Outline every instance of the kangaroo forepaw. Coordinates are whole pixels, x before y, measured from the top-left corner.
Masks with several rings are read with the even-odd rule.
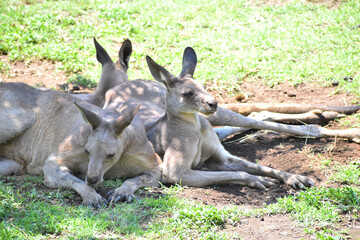
[[[108,206],[105,199],[103,198],[98,194],[91,196],[83,199],[83,205],[97,209],[103,208]]]
[[[265,177],[257,176],[252,176],[251,178],[247,179],[247,182],[243,184],[247,186],[260,189],[265,190],[268,188],[275,186],[279,183],[279,181],[275,179]]]
[[[132,194],[116,194],[116,192],[114,192],[114,194],[113,192],[109,198],[108,197],[107,203],[112,204],[112,203],[123,202],[129,203],[133,202],[136,197]]]
[[[292,174],[294,175],[290,175],[284,182],[292,187],[292,188],[297,189],[303,189],[306,187],[313,187],[315,184],[314,180],[308,177],[300,175]]]
[[[107,205],[106,201],[105,201],[100,204],[87,204],[87,206],[95,209],[107,208],[108,207],[108,203]]]

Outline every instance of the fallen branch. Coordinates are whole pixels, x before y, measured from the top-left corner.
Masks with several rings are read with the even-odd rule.
[[[328,138],[337,137],[346,138],[355,142],[360,143],[360,129],[334,130],[324,128],[317,125],[309,124],[311,125],[287,125],[279,123],[259,120],[248,117],[243,116],[227,109],[219,108],[214,114],[206,116],[206,117],[210,122],[213,126],[224,126],[241,127],[232,130],[244,130],[244,128],[253,129],[257,129],[270,130],[289,134],[297,136],[310,137],[323,138],[321,137]],[[221,130],[215,129],[218,134]],[[225,136],[226,134],[221,133],[222,136]]]
[[[344,114],[351,114],[356,112],[360,110],[360,105],[348,106],[337,106],[315,105],[309,105],[286,103],[240,103],[238,104],[224,104],[218,105],[224,108],[246,116],[253,112],[257,112],[266,111],[280,113],[294,114],[305,113],[317,109],[323,111],[329,111],[336,112]]]
[[[312,111],[304,113],[296,114],[275,113],[273,112],[263,111],[259,113],[253,113],[248,116],[250,117],[259,120],[275,122],[291,124],[317,124],[324,125],[328,123],[330,121],[347,116],[343,114],[339,114],[338,112],[326,111],[324,112],[320,110],[312,110]]]

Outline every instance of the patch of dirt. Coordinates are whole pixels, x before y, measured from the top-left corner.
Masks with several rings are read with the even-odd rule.
[[[270,239],[281,239],[294,240],[303,239],[305,240],[312,239],[310,235],[305,233],[286,215],[270,215],[266,216],[263,216],[259,218],[249,218],[241,220],[239,224],[225,226],[225,231],[232,234],[232,235],[244,237],[245,235],[247,240]]]
[[[329,173],[321,168],[321,161],[325,159],[333,159],[332,164],[336,162],[345,163],[353,161],[360,161],[360,145],[341,139],[311,139],[297,138],[282,134],[268,132],[251,138],[240,143],[245,134],[236,135],[223,143],[226,149],[231,153],[252,162],[282,170],[312,177],[315,181],[317,186],[334,186],[334,184],[328,181]],[[239,86],[242,90],[250,95],[248,102],[283,102],[292,103],[338,105],[351,105],[355,100],[359,102],[357,97],[341,91],[336,87],[323,87],[312,84],[301,84],[295,87],[289,83],[280,84],[272,88],[264,84],[258,79],[251,82],[245,82]],[[254,189],[233,184],[224,184],[201,188],[192,187],[186,188],[177,195],[180,197],[220,208],[231,205],[237,205],[247,208],[257,208],[267,204],[276,203],[275,199],[298,192],[282,184],[265,191]],[[265,216],[261,218],[248,218],[236,225],[229,224],[225,226],[224,231],[234,232],[246,239],[309,239],[302,229],[286,216],[277,215],[275,216]],[[67,79],[63,71],[57,71],[58,64],[51,62],[35,62],[28,63],[20,62],[11,65],[11,69],[8,74],[1,74],[2,81],[21,81],[32,85],[50,87],[54,87],[65,83]],[[220,96],[222,103],[233,103],[237,100],[229,98],[224,92],[211,91],[214,96]],[[77,205],[81,204],[81,198],[77,197],[73,199],[69,199],[67,203]],[[354,238],[359,232],[357,228],[352,228]],[[143,191],[139,191],[139,197],[149,196]],[[99,189],[99,193],[105,195],[108,191]],[[339,127],[336,123],[332,123],[331,127]],[[160,193],[150,194],[152,196]],[[5,60],[2,56],[0,60]]]
[[[222,104],[243,102],[250,103],[287,103],[310,104],[345,106],[355,104],[359,104],[360,100],[359,97],[347,92],[341,91],[341,86],[330,86],[326,87],[317,85],[312,83],[302,83],[295,86],[290,82],[281,83],[273,87],[268,86],[259,79],[251,79],[240,84],[237,90],[242,92],[237,96],[229,98],[228,94],[225,92],[218,92],[215,90],[210,90],[213,96],[217,96],[217,100]],[[236,98],[240,99],[242,101],[236,101]]]
[[[32,61],[26,62],[22,61],[10,63],[7,56],[0,56],[0,62],[4,62],[8,66],[9,66],[8,70],[1,74],[0,81],[7,82],[24,82],[31,86],[40,87],[53,88],[57,88],[58,84],[63,84],[67,82],[67,76],[65,75],[65,71],[59,70],[61,63],[53,61]]]

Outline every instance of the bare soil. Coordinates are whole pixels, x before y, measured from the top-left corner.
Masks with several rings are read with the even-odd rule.
[[[297,138],[283,134],[264,132],[256,137],[251,137],[240,143],[245,134],[241,134],[234,136],[223,143],[226,149],[233,154],[253,162],[290,172],[312,177],[315,181],[317,186],[325,186],[330,187],[335,185],[328,180],[329,172],[320,166],[323,159],[333,159],[332,163],[345,163],[353,161],[359,161],[360,151],[360,145],[341,139],[311,139]],[[302,84],[295,87],[289,83],[283,83],[272,88],[264,84],[258,79],[248,79],[238,87],[250,97],[245,100],[249,102],[285,102],[309,104],[346,105],[358,103],[359,99],[353,95],[343,92],[336,86],[326,87],[313,84]],[[279,185],[266,191],[259,190],[232,184],[226,184],[200,188],[193,187],[185,189],[178,194],[179,197],[197,202],[222,208],[231,205],[238,205],[244,208],[257,208],[267,204],[276,203],[275,199],[298,192],[285,185]],[[296,222],[292,221],[288,215],[276,215],[274,216],[264,216],[260,218],[247,218],[236,224],[226,224],[223,230],[241,236],[245,239],[311,239]],[[58,66],[56,62],[31,62],[27,63],[20,62],[10,65],[10,71],[1,75],[2,82],[21,81],[32,85],[56,88],[56,86],[66,83],[67,79],[64,72],[56,70]],[[211,92],[223,103],[235,103],[236,99],[228,98],[225,92]],[[352,235],[352,239],[360,238],[359,228],[353,227],[349,231]],[[343,222],[343,226],[359,226],[360,223]],[[72,199],[72,204],[81,204],[81,198]],[[341,127],[335,122],[331,122],[329,127],[334,128]],[[139,197],[149,195],[140,190]],[[2,56],[0,60],[7,61]],[[247,135],[255,133],[250,131]],[[154,193],[155,196],[162,193]]]

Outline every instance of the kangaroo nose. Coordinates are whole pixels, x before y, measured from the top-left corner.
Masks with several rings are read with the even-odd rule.
[[[87,175],[86,179],[86,183],[90,186],[93,186],[99,183],[99,177],[88,177]]]
[[[211,110],[216,111],[218,103],[218,101],[216,100],[211,101],[207,102],[208,105]]]

